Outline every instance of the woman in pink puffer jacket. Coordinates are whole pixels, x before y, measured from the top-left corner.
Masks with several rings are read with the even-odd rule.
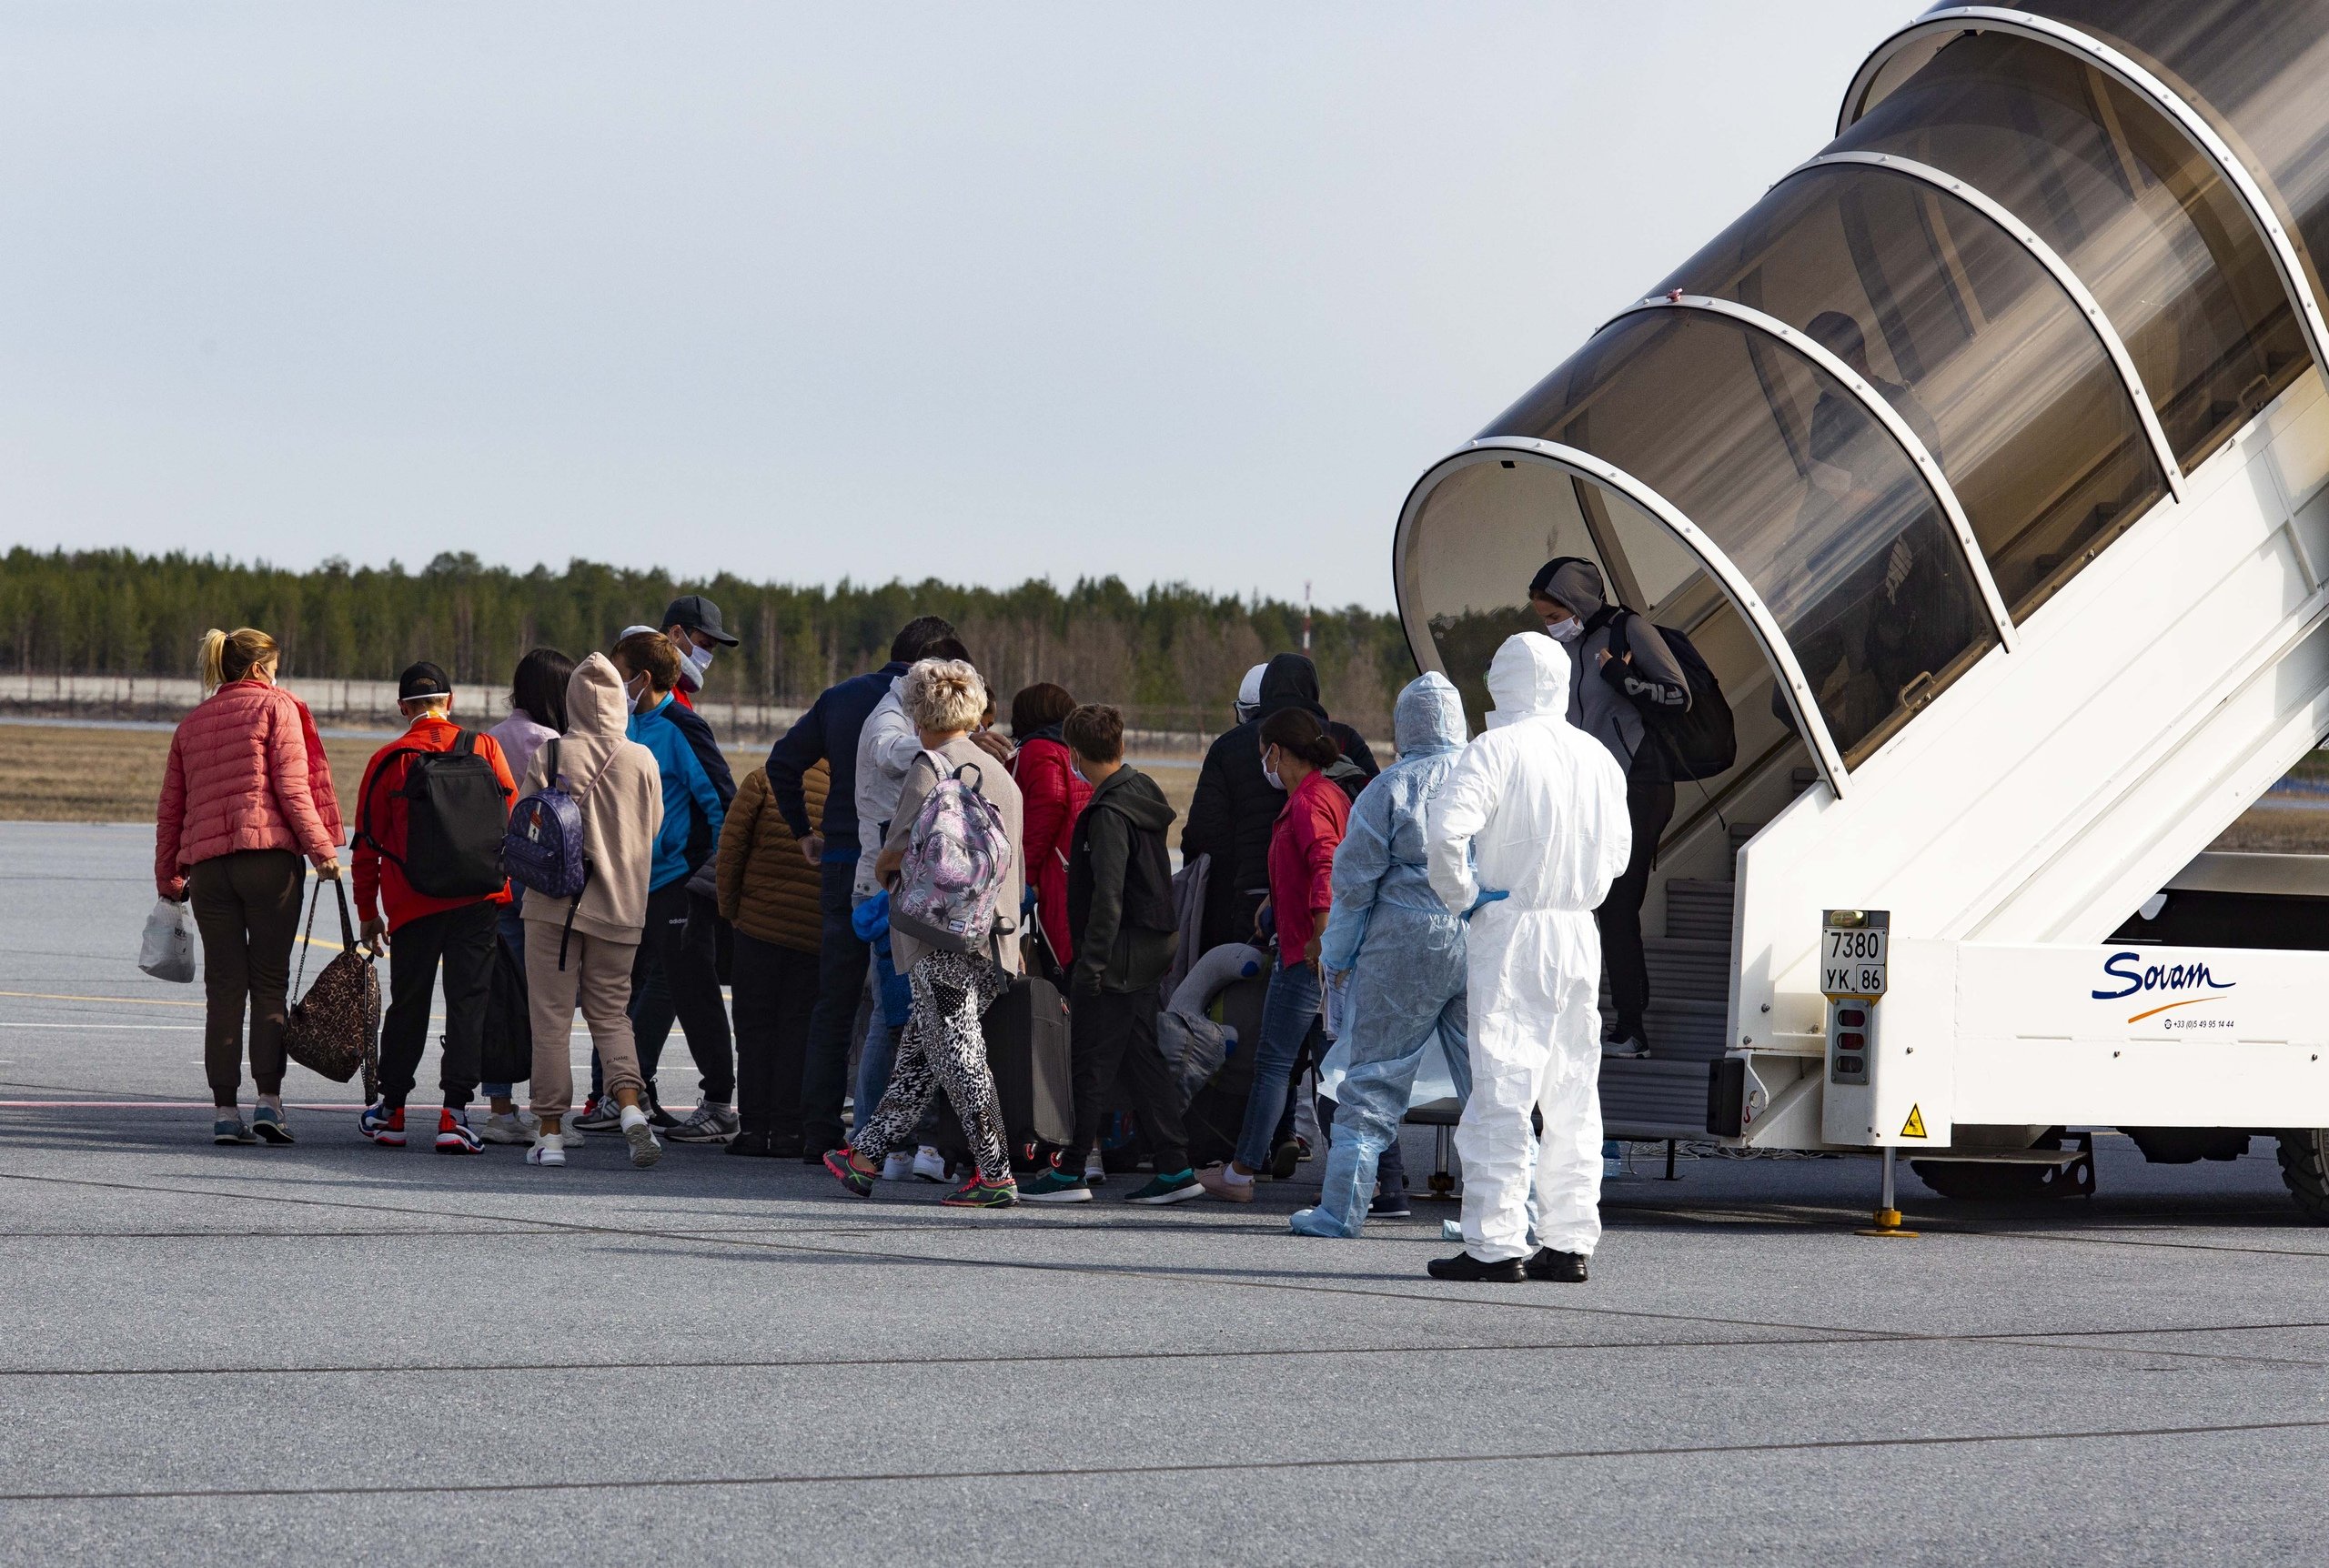
[[[292,1142],[280,1100],[291,949],[296,938],[308,861],[326,879],[338,878],[342,823],[324,751],[306,705],[273,683],[280,650],[267,633],[247,628],[205,634],[200,656],[206,699],[176,727],[158,807],[155,872],[162,898],[190,901],[204,949],[206,989],[206,1069],[217,1112],[214,1141],[219,1143]],[[247,1000],[251,1015],[249,1054],[259,1102],[247,1128],[238,1112],[243,1020]]]

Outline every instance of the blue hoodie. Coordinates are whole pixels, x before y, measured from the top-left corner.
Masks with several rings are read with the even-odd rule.
[[[650,882],[650,892],[687,878],[715,850],[725,811],[725,798],[732,798],[732,786],[723,794],[686,727],[675,718],[675,704],[668,693],[651,710],[631,714],[627,725],[627,738],[646,747],[656,759],[661,780],[663,819],[654,847]],[[728,772],[722,759],[718,768],[723,778]]]

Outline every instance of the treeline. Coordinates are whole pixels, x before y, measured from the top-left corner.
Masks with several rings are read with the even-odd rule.
[[[197,638],[208,627],[257,626],[284,644],[287,673],[333,678],[388,679],[415,658],[434,658],[465,682],[500,683],[527,648],[606,648],[626,624],[651,622],[677,592],[708,594],[741,645],[717,658],[708,682],[711,698],[802,705],[833,680],[879,665],[898,626],[924,612],[951,618],[991,683],[1004,696],[1038,678],[1057,681],[1085,700],[1115,701],[1138,728],[1209,731],[1225,727],[1236,684],[1248,666],[1302,645],[1302,608],[1277,600],[1245,601],[1171,584],[1134,592],[1115,578],[1079,581],[1066,590],[1037,579],[1006,589],[963,588],[935,581],[822,588],[746,581],[731,574],[683,579],[574,559],[561,571],[485,567],[471,554],[441,554],[421,569],[356,568],[336,558],[308,573],[176,553],[152,558],[124,550],[37,553],[19,546],[0,558],[0,669],[96,675],[192,675]],[[1316,614],[1311,643],[1331,710],[1372,734],[1387,734],[1390,699],[1416,670],[1396,618],[1356,607]]]

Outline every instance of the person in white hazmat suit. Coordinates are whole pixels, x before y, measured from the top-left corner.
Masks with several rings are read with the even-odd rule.
[[[1472,1091],[1455,1136],[1464,1170],[1463,1252],[1429,1263],[1432,1278],[1511,1283],[1527,1278],[1581,1282],[1599,1237],[1602,1125],[1598,1103],[1600,945],[1593,912],[1628,862],[1632,846],[1623,774],[1604,746],[1568,721],[1570,660],[1558,641],[1538,633],[1509,637],[1492,658],[1485,682],[1496,705],[1484,733],[1467,747],[1429,809],[1427,831],[1429,882],[1447,909],[1466,915]],[[1538,1247],[1531,1255],[1527,1199],[1533,1155]],[[1541,1149],[1532,1135],[1531,1110],[1543,1116]]]
[[[1292,1215],[1291,1230],[1308,1236],[1357,1237],[1367,1214],[1379,1160],[1399,1131],[1417,1071],[1434,1048],[1445,1050],[1459,1099],[1467,1090],[1465,925],[1437,897],[1427,876],[1426,811],[1457,760],[1467,733],[1460,696],[1446,676],[1427,672],[1400,691],[1393,713],[1398,761],[1367,784],[1351,809],[1347,830],[1334,858],[1332,910],[1322,942],[1321,961],[1329,973],[1348,972],[1352,1015],[1319,1204]]]

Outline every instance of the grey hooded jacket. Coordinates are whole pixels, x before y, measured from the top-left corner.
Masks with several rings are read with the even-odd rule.
[[[1604,744],[1632,782],[1669,783],[1671,768],[1661,746],[1649,743],[1641,709],[1648,706],[1687,709],[1690,697],[1686,673],[1649,620],[1606,601],[1603,576],[1595,563],[1570,557],[1556,564],[1541,591],[1570,608],[1584,625],[1584,635],[1568,648],[1572,668],[1568,719]],[[1620,616],[1628,618],[1623,635],[1631,658],[1620,659],[1611,650],[1611,623]]]

